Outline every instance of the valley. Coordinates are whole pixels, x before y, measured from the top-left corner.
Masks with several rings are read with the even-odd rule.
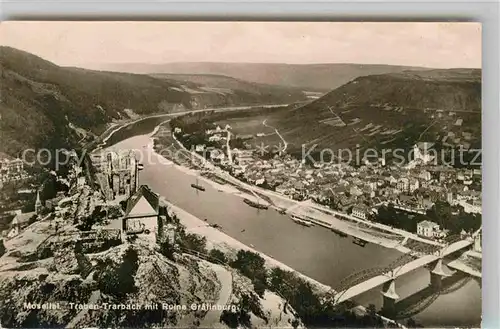
[[[195,84],[171,79],[157,78],[147,75],[89,70],[71,67],[61,67],[34,55],[13,48],[1,46],[0,51],[0,92],[2,96],[0,106],[2,141],[0,145],[0,152],[16,157],[25,149],[45,147],[52,149],[71,146],[75,147],[92,141],[112,124],[146,115],[174,113],[187,110],[238,105],[273,104],[280,104],[307,100],[306,95],[299,90],[290,88],[260,85],[256,87],[252,84],[241,81],[236,85],[216,87],[208,81]],[[23,131],[30,131],[30,134],[24,134]]]
[[[213,75],[221,75],[261,84],[285,86],[304,90],[325,92],[336,88],[358,77],[377,74],[394,73],[410,70],[424,70],[425,68],[420,67],[389,65],[342,63],[300,64],[270,63],[229,63],[207,62],[180,62],[176,63],[153,64],[141,63],[112,63],[96,66],[96,68],[119,72],[127,72],[145,74],[163,74],[190,75],[194,74]]]
[[[357,147],[362,151],[370,148],[381,152],[382,149],[402,149],[406,152],[419,142],[432,142],[436,149],[481,149],[481,125],[480,84],[481,78],[479,70],[444,70],[437,71],[409,72],[394,74],[367,76],[356,79],[303,106],[292,106],[265,113],[252,112],[247,115],[208,118],[204,119],[222,126],[229,124],[235,133],[251,137],[247,141],[255,148],[262,143],[272,149],[287,140],[289,154],[300,157],[305,150],[312,150],[311,156],[317,159],[323,149],[336,155],[343,149],[354,151]],[[268,128],[262,125],[263,120],[280,132],[281,137]]]
[[[474,39],[481,27],[459,23],[193,22],[7,22],[1,31],[4,37],[0,50],[0,325],[12,327],[147,327],[240,328],[415,327],[476,326],[481,323],[482,257],[482,71]],[[457,52],[458,36],[466,36],[465,46]],[[25,37],[30,34],[42,32],[36,40]]]

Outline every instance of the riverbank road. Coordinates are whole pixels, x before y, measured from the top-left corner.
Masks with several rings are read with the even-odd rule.
[[[329,213],[337,217],[342,218],[363,224],[375,228],[388,232],[400,235],[403,237],[407,237],[417,241],[441,247],[444,247],[444,245],[436,241],[431,240],[423,238],[413,233],[400,229],[392,227],[379,223],[360,219],[348,214],[339,212],[323,206],[316,204],[309,200],[300,205],[303,207],[309,207],[325,212]]]
[[[227,172],[216,166],[195,152],[191,153],[196,157],[204,164],[206,169],[211,169],[213,173],[233,184],[247,189],[255,193],[257,192],[270,198],[276,198],[297,204],[294,208],[313,209],[318,210],[324,213],[327,213],[341,219],[345,219],[366,225],[387,232],[399,235],[403,237],[408,237],[414,240],[433,245],[443,247],[443,245],[436,241],[426,239],[407,231],[391,227],[380,223],[363,220],[347,214],[336,211],[324,206],[315,203],[310,200],[300,201],[294,200],[286,196],[276,192],[243,182],[232,176]],[[189,152],[182,143],[175,138],[175,135],[174,138],[180,147]],[[289,206],[288,212],[291,208]]]

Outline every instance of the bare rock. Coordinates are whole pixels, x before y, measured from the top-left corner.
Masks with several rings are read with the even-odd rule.
[[[83,277],[87,277],[92,270],[92,265],[89,259],[82,253],[76,251],[74,246],[71,247],[61,248],[54,251],[54,264],[57,272],[65,274],[79,274]]]

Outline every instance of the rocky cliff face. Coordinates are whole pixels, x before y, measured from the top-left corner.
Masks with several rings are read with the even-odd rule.
[[[241,287],[242,276],[235,273],[234,280],[230,270],[190,255],[180,254],[173,261],[154,250],[154,246],[141,240],[131,243],[124,243],[102,252],[84,254],[81,247],[72,243],[65,243],[54,250],[53,254],[40,255],[27,261],[26,255],[35,255],[31,232],[42,232],[46,222],[35,222],[25,236],[21,235],[11,243],[7,243],[8,251],[0,260],[0,324],[5,327],[103,327],[133,327],[170,326],[189,327],[223,325],[219,322],[222,311],[208,311],[204,308],[192,309],[192,305],[214,304],[229,305],[237,303],[243,292],[256,300],[255,315],[250,311],[249,316],[254,323],[272,322],[282,326],[289,326],[293,315],[281,316],[280,306],[285,302],[279,297],[268,292],[262,300],[248,287]]]

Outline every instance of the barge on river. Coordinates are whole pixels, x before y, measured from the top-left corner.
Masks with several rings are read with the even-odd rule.
[[[368,242],[368,241],[355,237],[353,237],[353,243],[362,247],[364,247]]]
[[[191,187],[201,191],[205,191],[205,187],[202,186],[197,184],[191,184]]]
[[[298,224],[301,225],[309,227],[313,225],[312,222],[299,216],[295,215],[291,215],[291,219]]]
[[[198,183],[198,179],[196,179],[196,183],[191,184],[191,187],[200,191],[204,191],[206,190],[204,186],[203,186]]]
[[[268,208],[268,206],[245,198],[243,201],[244,202],[248,205],[255,208],[260,209],[267,210]]]

